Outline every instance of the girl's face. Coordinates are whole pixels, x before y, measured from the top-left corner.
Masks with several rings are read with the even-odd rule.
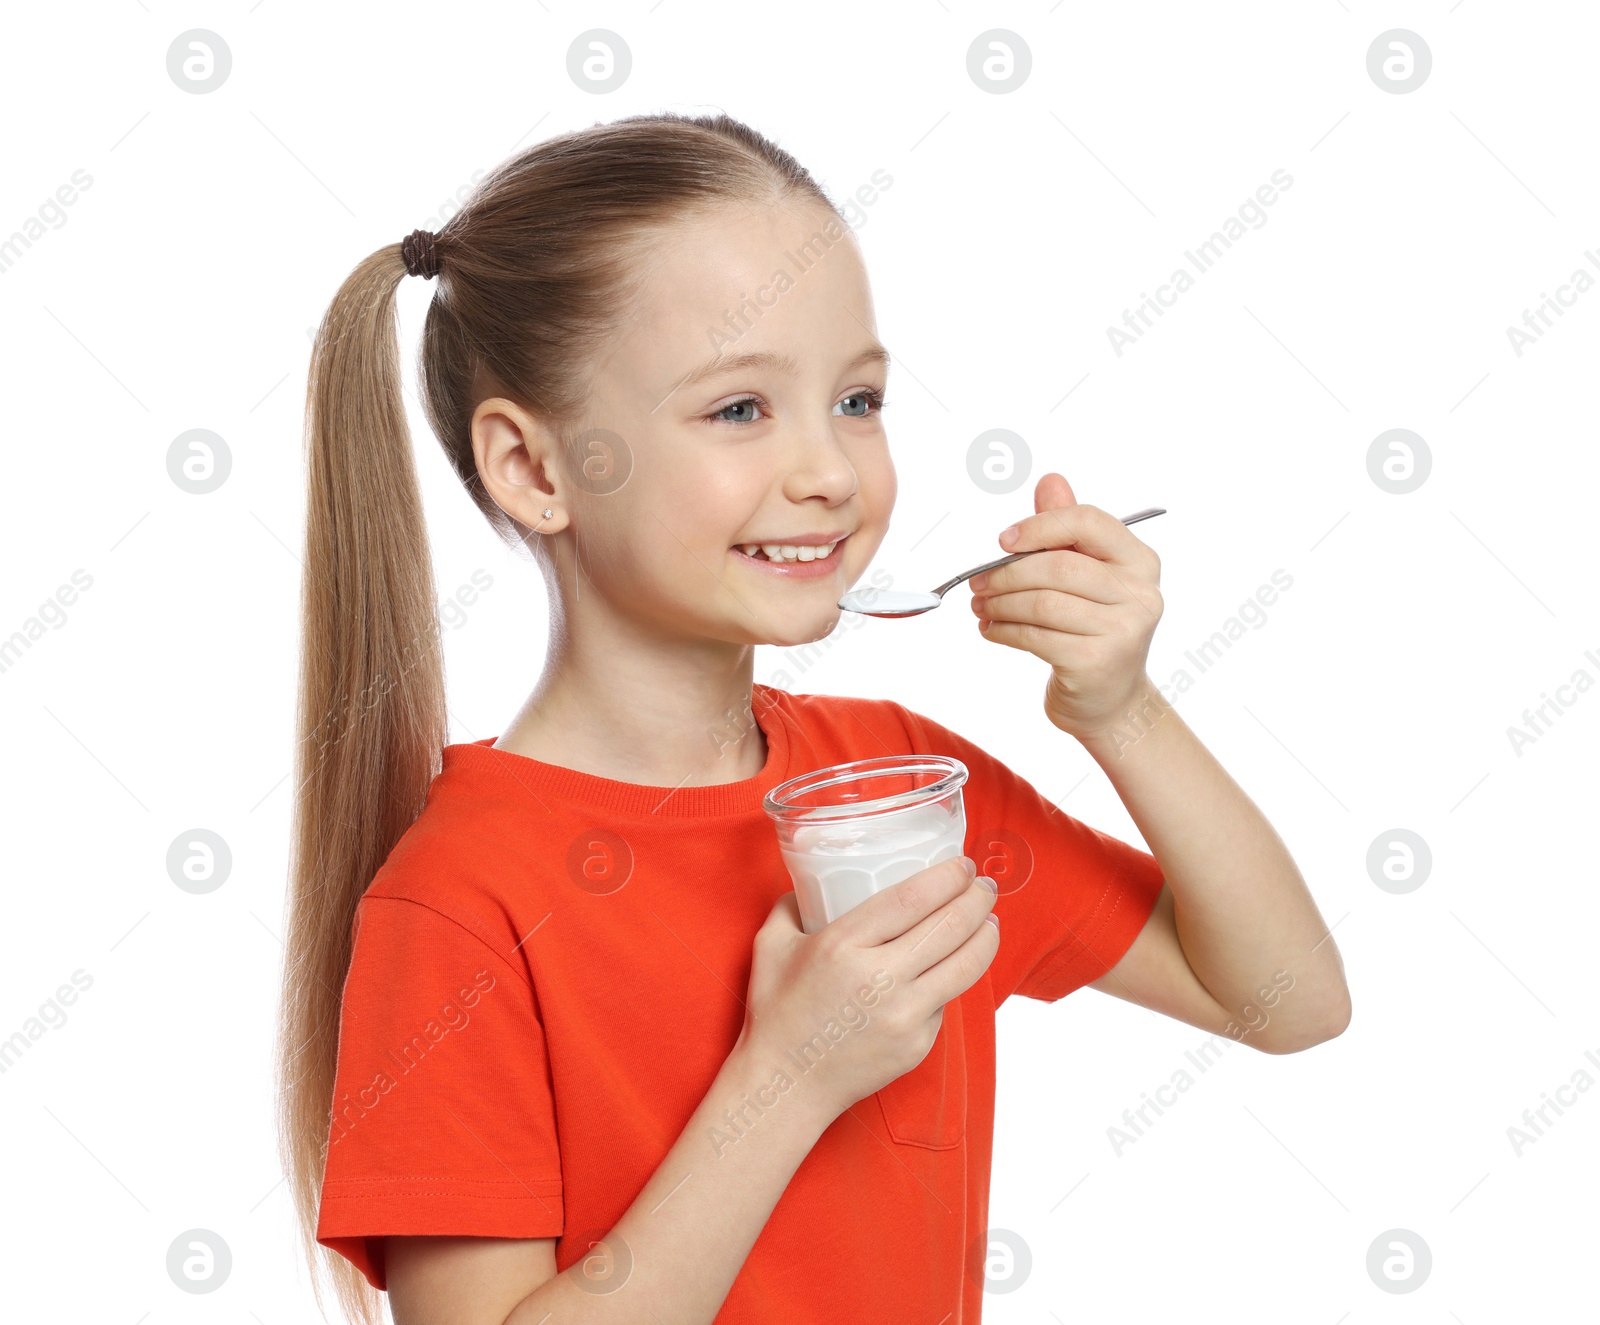
[[[582,579],[574,595],[572,566],[561,565],[568,615],[594,608],[619,613],[666,637],[790,645],[820,639],[833,629],[840,615],[836,600],[864,573],[887,531],[897,488],[879,405],[886,386],[887,357],[877,339],[870,289],[853,232],[820,205],[785,204],[725,210],[672,229],[654,252],[632,322],[597,372],[589,427],[601,444],[579,452],[593,458],[588,468],[561,467],[566,514],[581,553]],[[797,545],[820,554],[832,543],[826,558],[774,563],[756,544],[791,558]]]

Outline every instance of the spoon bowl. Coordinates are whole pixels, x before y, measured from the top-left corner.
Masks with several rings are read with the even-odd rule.
[[[849,591],[836,604],[840,609],[874,617],[894,619],[919,615],[939,606],[945,593],[957,585],[982,572],[1000,567],[1045,549],[1034,549],[1010,555],[971,568],[927,593],[870,589]],[[1146,508],[1121,519],[1122,524],[1127,525],[1165,513],[1165,508]]]

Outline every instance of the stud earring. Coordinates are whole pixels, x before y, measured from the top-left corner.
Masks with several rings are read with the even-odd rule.
[[[553,509],[547,508],[542,511],[543,518],[548,520],[553,517]]]

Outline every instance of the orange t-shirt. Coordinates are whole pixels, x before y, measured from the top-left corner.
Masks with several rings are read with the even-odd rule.
[[[422,812],[379,870],[356,911],[353,959],[343,991],[333,1114],[317,1240],[350,1259],[379,1290],[385,1287],[383,1235],[557,1236],[556,1265],[564,1271],[620,1220],[679,1136],[742,1031],[755,932],[791,884],[761,797],[781,781],[837,763],[893,753],[942,753],[965,762],[966,851],[999,885],[1000,950],[984,977],[945,1007],[939,1036],[922,1064],[838,1116],[801,1163],[757,1238],[716,1319],[721,1325],[805,1319],[978,1322],[982,1303],[993,1122],[996,1006],[1013,994],[1052,1002],[1104,974],[1126,951],[1152,911],[1164,878],[1154,857],[1057,811],[1025,780],[970,741],[892,701],[795,694],[756,683],[751,706],[769,745],[764,771],[747,781],[670,789],[618,782],[492,748],[494,738],[448,746]]]

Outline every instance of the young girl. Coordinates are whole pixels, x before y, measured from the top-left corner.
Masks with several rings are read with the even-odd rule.
[[[362,261],[335,295],[314,345],[308,406],[309,487],[295,848],[279,1055],[285,1159],[313,1266],[325,1258],[347,1315],[376,1321],[385,1288],[398,1325],[839,1320],[978,1322],[983,1294],[998,1004],[1013,994],[1052,1002],[1086,984],[1277,1054],[1339,1034],[1350,1008],[1336,948],[1281,840],[1150,683],[1144,662],[1161,606],[1157,558],[1128,528],[1048,475],[1005,549],[1051,548],[972,581],[979,635],[1049,662],[1045,715],[1102,764],[1155,855],[1076,822],[976,744],[893,701],[800,695],[752,682],[753,646],[820,640],[885,537],[897,489],[881,414],[887,367],[859,249],[841,214],[795,158],[735,119],[662,114],[631,117],[545,141],[499,167],[436,236],[420,231]],[[434,585],[401,395],[393,300],[406,273],[438,280],[423,330],[419,376],[426,414],[460,480],[501,537],[530,544],[550,590],[551,638],[542,676],[502,736],[449,745]],[[931,867],[806,936],[762,796],[783,780],[848,760],[912,751],[960,758],[972,855]]]

